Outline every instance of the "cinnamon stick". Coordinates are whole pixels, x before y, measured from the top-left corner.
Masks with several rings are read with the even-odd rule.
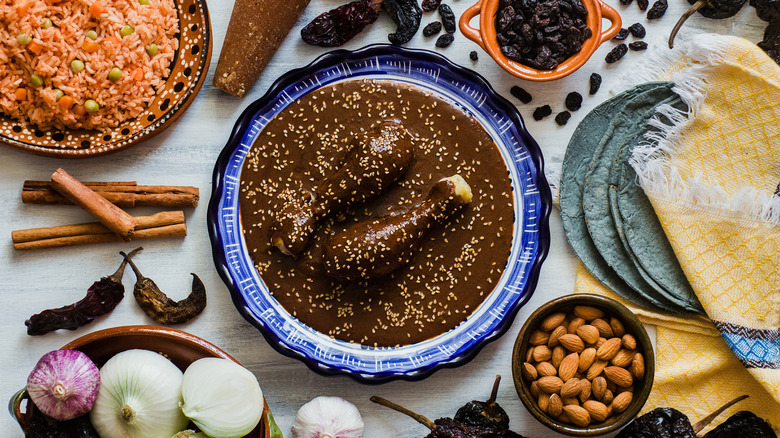
[[[69,200],[82,208],[116,234],[127,240],[131,238],[138,221],[133,217],[92,190],[60,168],[51,177],[51,187]]]
[[[15,249],[40,249],[79,245],[83,244],[100,243],[122,241],[123,239],[101,223],[89,223],[12,231],[12,238]],[[137,217],[138,224],[132,238],[133,240],[159,238],[185,237],[187,233],[185,219],[183,211],[171,211],[158,213],[150,216]]]
[[[83,182],[83,184],[110,202],[119,207],[151,206],[156,207],[193,208],[197,206],[199,199],[199,188],[190,186],[138,185],[134,182]],[[24,181],[22,196],[23,203],[39,204],[72,204],[72,202],[54,190],[49,181]]]

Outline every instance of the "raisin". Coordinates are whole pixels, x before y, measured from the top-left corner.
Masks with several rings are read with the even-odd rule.
[[[614,63],[618,61],[623,58],[623,56],[627,53],[628,49],[625,43],[621,43],[612,50],[606,55],[605,60],[608,63]]]
[[[535,109],[533,116],[534,120],[539,121],[551,115],[552,113],[551,107],[549,105],[545,105]]]
[[[529,104],[532,100],[532,96],[524,89],[520,87],[515,85],[515,86],[511,87],[510,92],[513,96],[520,100],[524,104]]]
[[[357,0],[322,13],[301,29],[301,37],[306,43],[323,47],[333,47],[342,45],[359,33],[369,24],[373,23],[378,18],[379,14],[372,0]]]
[[[442,28],[442,23],[438,21],[435,21],[430,23],[424,27],[422,32],[425,37],[429,37],[434,35],[440,32]]]
[[[642,24],[640,23],[636,23],[632,25],[628,28],[628,29],[633,36],[637,38],[644,38],[646,35],[646,30]]]
[[[446,32],[451,34],[455,33],[457,28],[455,15],[449,5],[444,4],[439,5],[439,13],[441,17],[443,26]]]
[[[657,0],[650,9],[647,13],[647,19],[658,19],[662,17],[665,13],[668,7],[668,3],[667,0]]]
[[[473,61],[477,61],[478,59],[478,55],[477,51],[471,51],[469,55],[470,59]]]
[[[625,28],[621,28],[617,34],[613,38],[613,40],[621,41],[626,39],[627,38],[629,34],[629,30]]]
[[[642,41],[637,41],[630,43],[628,46],[631,50],[636,51],[642,51],[647,49],[648,45],[646,42]]]
[[[422,16],[422,11],[416,0],[383,0],[381,6],[388,14],[397,26],[396,31],[388,35],[388,39],[392,44],[401,45],[409,42],[419,28]]]
[[[589,94],[592,95],[596,94],[600,88],[602,81],[602,76],[597,73],[592,73],[590,77],[589,84]]]
[[[631,4],[633,0],[620,0],[620,3],[624,5],[629,5]]]
[[[571,117],[571,113],[567,111],[562,111],[561,113],[557,114],[555,118],[555,122],[560,126],[565,126]]]
[[[436,44],[435,42],[436,47],[443,48],[448,46],[452,43],[454,39],[454,35],[453,34],[445,33],[438,37]]]
[[[439,6],[441,2],[441,0],[423,0],[421,4],[421,5],[423,11],[430,12],[436,10]]]
[[[582,95],[576,92],[572,92],[567,95],[565,101],[565,105],[568,110],[572,111],[576,111],[580,109],[582,104],[583,99]]]
[[[637,4],[640,10],[643,11],[647,10],[647,9],[649,5],[649,0],[637,0]]]

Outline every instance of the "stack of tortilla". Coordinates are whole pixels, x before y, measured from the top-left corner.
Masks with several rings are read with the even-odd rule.
[[[659,117],[656,112],[658,105],[669,105],[686,112],[687,106],[672,90],[673,82],[651,82],[640,85],[615,96],[597,107],[585,117],[573,134],[563,161],[560,185],[560,203],[563,226],[570,244],[586,268],[603,283],[624,299],[651,310],[683,314],[704,314],[703,309],[686,278],[646,195],[636,182],[636,174],[628,162],[634,147],[644,142],[654,132],[653,119]]]

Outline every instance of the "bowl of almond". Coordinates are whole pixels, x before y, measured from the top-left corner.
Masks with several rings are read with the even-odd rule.
[[[586,294],[574,294],[558,298],[541,306],[527,319],[516,340],[512,356],[513,379],[518,394],[525,406],[535,418],[554,431],[571,436],[598,436],[617,430],[634,418],[646,401],[653,383],[655,359],[652,344],[643,325],[631,311],[616,301],[602,296]]]

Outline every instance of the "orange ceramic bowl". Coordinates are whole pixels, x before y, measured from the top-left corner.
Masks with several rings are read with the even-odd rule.
[[[497,35],[495,25],[495,18],[498,12],[499,0],[480,0],[467,9],[460,18],[459,25],[461,32],[469,39],[475,42],[491,56],[500,66],[513,75],[520,78],[535,81],[548,81],[564,77],[572,73],[584,64],[601,44],[615,36],[620,30],[622,23],[620,16],[616,10],[600,0],[581,0],[588,11],[587,26],[591,29],[593,36],[584,42],[582,48],[579,52],[563,62],[555,70],[539,70],[523,65],[504,56],[497,41]],[[479,14],[479,28],[471,28],[470,21]],[[602,18],[608,19],[611,23],[610,28],[602,30]]]

